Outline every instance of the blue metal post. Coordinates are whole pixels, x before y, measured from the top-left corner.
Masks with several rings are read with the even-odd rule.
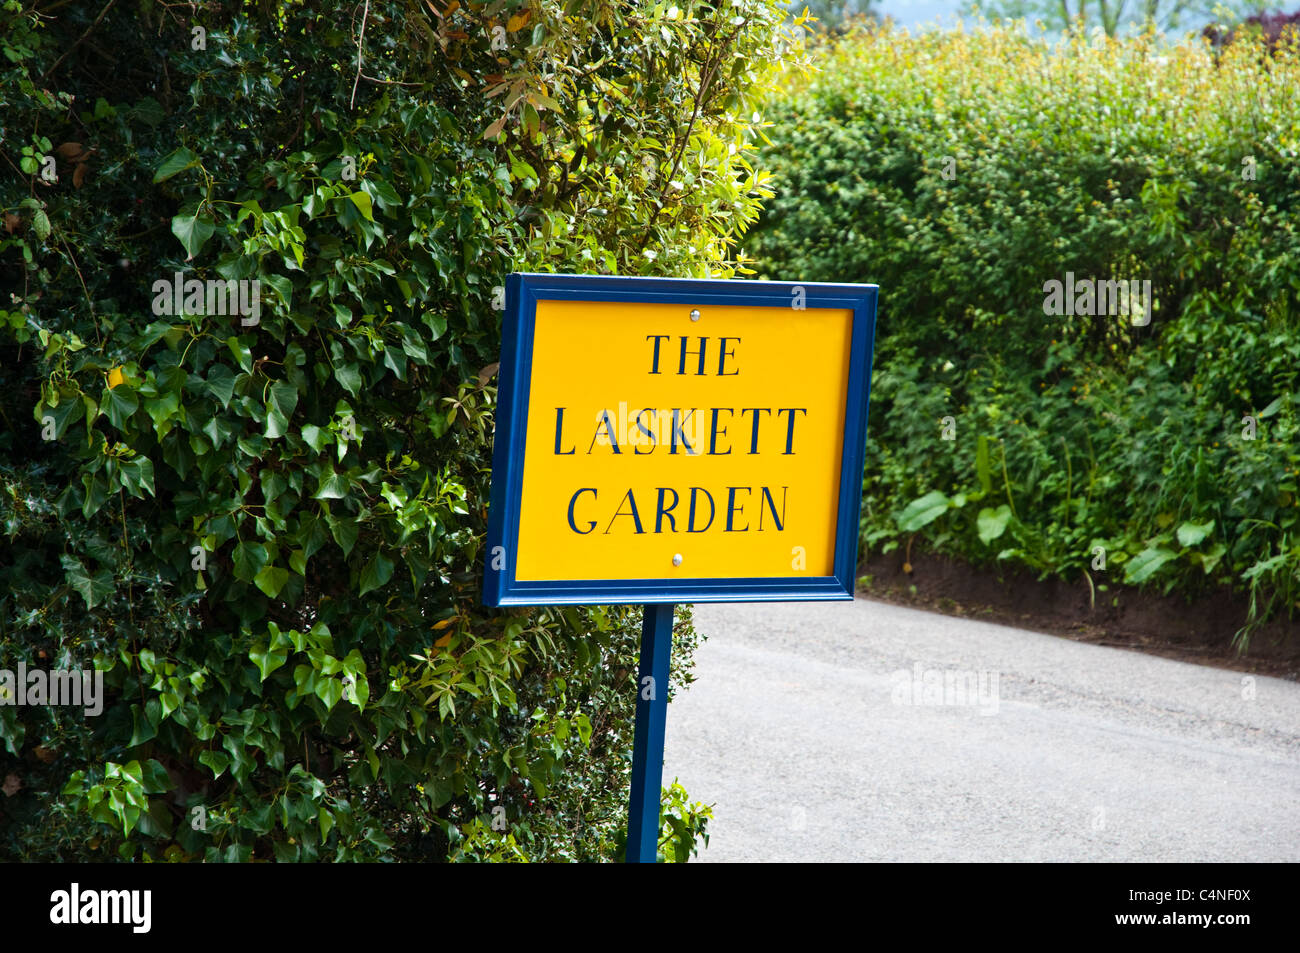
[[[637,698],[626,860],[630,863],[656,863],[660,827],[660,807],[666,722],[667,700],[674,605],[646,605],[643,610],[643,623],[637,683]]]

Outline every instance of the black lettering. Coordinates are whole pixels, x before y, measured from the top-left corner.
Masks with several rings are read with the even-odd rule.
[[[571,499],[568,509],[568,522],[573,532],[582,535],[589,533],[596,527],[596,521],[590,521],[587,530],[579,530],[576,525],[574,515],[574,511],[577,500],[583,493],[592,492],[594,501],[598,496],[596,488],[583,488],[575,492]]]
[[[708,491],[698,487],[692,487],[690,494],[690,504],[688,518],[688,532],[704,532],[711,526],[715,513],[714,501]],[[709,522],[699,529],[695,529],[696,499],[696,493],[702,493],[707,498],[710,509]]]
[[[630,515],[634,521],[636,535],[644,533],[631,488],[629,489],[620,503],[618,508],[612,517],[603,535],[608,535],[612,527],[614,521],[620,516],[626,516]],[[623,502],[627,502],[630,507],[630,513],[623,513],[622,508]]]
[[[728,408],[713,408],[712,413],[712,421],[709,451],[709,455],[730,455],[730,448],[723,452],[719,453],[716,446],[716,440],[719,435],[726,436],[726,428],[719,430],[718,426],[719,420],[719,413],[724,411],[731,415],[735,412]]]
[[[687,346],[689,338],[682,335],[681,342],[679,368],[679,375],[685,375],[686,359],[688,354],[698,353],[699,358],[697,376],[704,375],[707,349],[707,337],[697,337],[700,344],[698,352],[688,350]]]
[[[680,408],[673,408],[670,454],[676,454],[677,443],[679,436],[689,455],[698,454],[689,443],[682,429],[696,410],[692,409],[682,418]]]
[[[561,450],[561,439],[563,416],[565,408],[561,407],[556,407],[555,455],[570,455],[575,453],[574,448],[567,451]]]
[[[728,487],[728,498],[726,528],[725,532],[740,532],[747,531],[747,526],[739,528],[738,530],[733,528],[733,517],[737,514],[743,513],[743,507],[736,507],[736,495],[737,491],[752,492],[751,488],[747,487]]]
[[[781,510],[781,517],[777,517],[773,496],[765,485],[762,489],[762,498],[760,502],[760,513],[759,530],[763,530],[763,518],[762,503],[764,499],[770,510],[778,531],[783,531],[784,525],[788,486],[783,486],[783,500]]]
[[[751,447],[748,454],[753,455],[758,453],[759,425],[762,413],[766,413],[771,414],[771,410],[763,408],[741,408],[742,419],[745,413],[750,412],[754,414],[751,437]]]
[[[670,488],[658,488],[657,512],[654,532],[657,534],[662,532],[661,524],[665,516],[670,522],[670,531],[675,533],[675,518],[670,514],[680,500],[676,491]],[[673,495],[672,505],[665,507],[664,502],[666,492]]]
[[[615,434],[613,425],[608,416],[609,410],[603,410],[588,451],[590,453],[600,435],[601,426],[603,425],[608,436],[614,454],[622,454]]]
[[[646,455],[652,453],[656,443],[655,433],[643,424],[640,419],[643,414],[650,414],[653,422],[656,412],[652,409],[642,409],[636,416],[636,426],[640,432],[649,438],[650,442],[650,449],[643,452],[638,448],[641,442],[638,438],[634,447],[634,455]]]
[[[787,413],[790,415],[788,419],[787,437],[786,448],[782,455],[793,455],[792,447],[795,421],[794,413],[799,412],[807,414],[807,409],[801,408],[783,408],[777,411],[778,414]]]
[[[727,341],[734,341],[738,344],[742,340],[738,337],[733,338],[729,337],[720,337],[721,352],[719,357],[718,372],[718,376],[738,376],[739,372],[738,369],[730,373],[725,372],[725,362],[727,357],[734,356],[734,352],[729,352],[726,347]]]
[[[671,335],[647,335],[646,338],[654,341],[652,367],[651,374],[659,374],[660,341],[670,339]]]

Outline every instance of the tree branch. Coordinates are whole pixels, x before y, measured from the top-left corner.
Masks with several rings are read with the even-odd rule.
[[[351,111],[354,107],[356,91],[361,77],[363,48],[364,44],[364,38],[368,14],[369,0],[365,0],[365,4],[363,10],[363,16],[358,43],[357,71],[352,90],[349,107]]]
[[[108,12],[115,4],[117,0],[110,0],[107,4],[103,7],[93,23],[86,30],[43,75],[43,78],[47,78],[54,73],[57,69],[98,26]]]

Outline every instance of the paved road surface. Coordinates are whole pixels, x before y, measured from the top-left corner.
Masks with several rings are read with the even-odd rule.
[[[1300,861],[1300,683],[1252,676],[859,599],[852,603],[698,606],[696,626],[710,637],[697,652],[698,680],[669,706],[664,782],[678,776],[693,798],[715,804],[710,846],[699,857],[705,861]]]

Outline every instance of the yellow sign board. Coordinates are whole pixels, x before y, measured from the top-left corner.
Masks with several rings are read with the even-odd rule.
[[[701,308],[697,321],[683,305],[652,303],[611,305],[589,301],[539,301],[537,308],[523,473],[517,576],[519,580],[651,579],[674,575],[701,578],[832,574],[852,317],[851,310],[724,306]]]
[[[647,585],[674,591],[680,602],[723,597],[708,582],[727,579],[731,596],[742,595],[734,584],[758,580],[836,580],[835,595],[843,599],[844,533],[856,540],[871,333],[874,329],[874,286],[793,286],[751,281],[680,282],[652,279],[667,292],[612,296],[515,288],[515,310],[526,313],[509,369],[503,353],[501,414],[511,417],[504,433],[499,418],[492,503],[500,602],[538,601],[601,583],[616,583],[627,599],[589,598],[580,601],[646,601]],[[505,590],[538,587],[536,598],[511,598]],[[583,282],[571,276],[511,276],[539,280]],[[854,430],[846,457],[846,423]],[[678,581],[690,581],[685,593],[673,589]],[[790,598],[831,598],[824,593]]]

